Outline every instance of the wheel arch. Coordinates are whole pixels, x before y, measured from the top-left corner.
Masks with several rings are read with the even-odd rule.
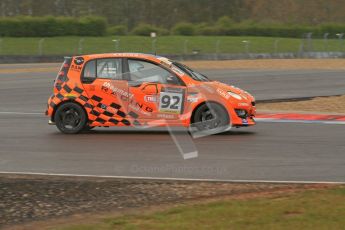
[[[71,102],[76,104],[80,106],[82,108],[86,115],[87,119],[89,119],[88,114],[88,113],[85,109],[83,105],[77,101],[69,98],[69,99],[61,101],[59,104],[57,104],[53,110],[51,118],[52,121],[55,122],[55,114],[59,107],[63,105],[64,104]]]
[[[204,101],[202,102],[196,106],[193,110],[190,118],[190,122],[191,124],[194,123],[194,117],[195,113],[197,110],[198,109],[205,104],[209,103],[213,104],[217,104],[218,105],[223,109],[225,110],[223,111],[226,111],[227,116],[230,121],[230,117],[231,117],[229,112],[227,108],[222,104],[216,101]]]

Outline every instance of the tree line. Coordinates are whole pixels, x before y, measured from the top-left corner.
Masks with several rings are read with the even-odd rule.
[[[262,23],[294,24],[305,25],[317,25],[325,23],[345,23],[345,0],[282,0],[278,1],[274,0],[181,0],[77,0],[0,0],[0,16],[4,17],[19,16],[23,15],[28,16],[45,16],[49,15],[54,16],[78,17],[89,16],[100,16],[105,17],[110,25],[124,25],[130,30],[142,23],[148,24],[167,29],[170,29],[178,23],[184,22],[196,24],[205,23],[210,24],[214,23],[223,16],[227,16],[237,23],[243,22]]]
[[[196,24],[184,22],[177,23],[169,29],[149,24],[140,23],[131,30],[125,25],[120,25],[110,26],[105,18],[96,16],[72,17],[64,17],[44,16],[40,17],[25,16],[7,17],[0,18],[0,36],[5,37],[41,37],[64,36],[96,36],[113,35],[117,36],[124,35],[130,35],[149,36],[153,31],[160,36],[169,35],[176,35],[191,36],[195,35],[214,36],[258,36],[281,37],[287,37],[298,38],[310,36],[311,32],[313,36],[322,37],[335,38],[344,36],[345,28],[345,24],[323,24],[310,26],[296,25],[291,25],[272,23],[265,23],[243,22],[237,23],[227,16],[223,16],[213,23],[200,23]]]

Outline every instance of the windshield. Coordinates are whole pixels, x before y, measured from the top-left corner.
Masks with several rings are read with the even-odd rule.
[[[210,81],[206,76],[194,70],[193,70],[187,66],[183,64],[177,62],[173,62],[173,66],[174,65],[184,72],[186,74],[192,78],[197,81],[208,82]]]

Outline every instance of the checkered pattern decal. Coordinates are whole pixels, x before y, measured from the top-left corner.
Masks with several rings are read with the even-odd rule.
[[[94,95],[90,98],[88,97],[83,89],[77,86],[72,87],[72,85],[76,85],[75,83],[71,83],[68,77],[63,76],[59,76],[56,81],[55,87],[58,91],[58,93],[51,96],[50,104],[48,106],[55,110],[56,106],[61,102],[65,100],[70,99],[74,100],[81,104],[85,109],[87,111],[90,123],[94,126],[106,126],[123,125],[128,126],[132,123],[126,118],[127,114],[121,110],[122,106],[116,103],[106,104],[101,97]],[[128,117],[133,118],[133,125],[140,125],[140,122],[136,119],[140,116],[132,111],[128,113]]]

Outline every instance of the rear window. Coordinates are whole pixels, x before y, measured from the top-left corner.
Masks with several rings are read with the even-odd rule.
[[[96,61],[94,60],[93,60],[89,62],[85,65],[84,70],[84,77],[87,78],[96,78],[96,63],[95,65]]]
[[[121,80],[122,78],[122,66],[121,59],[117,58],[118,59],[110,58],[112,59],[107,58],[109,59],[97,59],[97,77],[100,78]]]
[[[121,80],[122,78],[122,59],[116,58],[108,58],[104,59],[98,59],[87,62],[84,68],[83,73],[83,82],[87,82],[95,80],[97,78],[106,79]]]

